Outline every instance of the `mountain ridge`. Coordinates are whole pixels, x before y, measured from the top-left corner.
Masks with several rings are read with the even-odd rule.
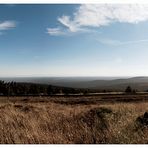
[[[105,77],[107,78],[99,77],[101,78],[97,77],[27,77],[5,78],[0,78],[0,80],[3,80],[9,82],[9,81],[22,82],[37,83],[42,84],[46,84],[50,85],[66,87],[77,88],[82,88],[95,89],[99,89],[122,90],[126,88],[129,85],[135,89],[142,91],[148,90],[148,77],[146,76],[140,76],[136,77],[130,77],[126,78],[120,77],[121,78],[113,77]]]

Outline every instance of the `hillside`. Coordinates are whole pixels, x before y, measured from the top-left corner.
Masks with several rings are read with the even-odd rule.
[[[46,84],[50,85],[66,87],[75,88],[80,88],[97,89],[105,89],[123,91],[129,85],[134,89],[136,89],[140,91],[144,91],[148,90],[148,77],[135,77],[127,78],[109,77],[27,77],[21,78],[1,78],[1,80],[3,80],[7,82],[10,81],[30,83],[42,84]]]

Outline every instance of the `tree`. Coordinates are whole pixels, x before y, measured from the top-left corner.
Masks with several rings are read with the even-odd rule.
[[[50,84],[47,88],[47,93],[48,95],[52,95],[53,94],[53,90],[51,85]]]
[[[131,93],[132,92],[132,88],[129,86],[127,86],[127,88],[125,90],[126,93]]]
[[[39,95],[39,86],[35,84],[31,84],[30,87],[29,93],[32,95]]]

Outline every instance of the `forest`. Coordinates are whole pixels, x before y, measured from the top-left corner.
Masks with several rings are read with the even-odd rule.
[[[72,88],[56,86],[44,84],[27,83],[13,82],[8,82],[0,81],[0,95],[3,96],[9,96],[26,95],[48,95],[63,94],[67,95],[68,94],[87,94],[89,92],[93,92],[96,90],[82,89]]]
[[[45,84],[41,84],[21,82],[7,82],[0,80],[0,96],[19,96],[30,95],[35,96],[33,95],[37,96],[52,95],[73,95],[77,94],[80,95],[84,95],[93,94],[93,95],[98,93],[102,93],[119,92],[115,89],[116,90],[104,89],[96,89],[78,88],[72,88],[68,87],[56,86]],[[133,89],[129,86],[125,87],[125,90],[121,91],[124,93],[130,93],[134,94],[138,92],[138,90]]]

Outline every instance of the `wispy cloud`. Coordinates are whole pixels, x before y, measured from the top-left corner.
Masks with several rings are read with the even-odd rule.
[[[131,41],[121,42],[120,45],[124,44],[122,45],[131,44],[135,43],[135,44],[139,43],[148,42],[148,39],[144,39],[142,40],[137,40]]]
[[[4,22],[0,22],[0,31],[7,30],[11,29],[16,27],[16,22],[14,21],[2,21]]]
[[[56,36],[59,35],[64,35],[65,34],[64,31],[63,31],[59,28],[47,28],[47,33],[50,35]]]
[[[69,16],[65,16],[63,15],[62,17],[58,18],[58,21],[66,27],[67,27],[70,32],[75,32],[79,30],[78,25],[77,27],[77,23],[76,25],[73,21],[71,21]]]
[[[148,19],[148,5],[136,4],[100,4],[96,5],[94,4],[90,5],[89,4],[85,5],[80,5],[73,14],[73,16],[64,15],[58,18],[57,22],[58,21],[60,22],[61,26],[67,28],[68,31],[72,33],[78,32],[83,30],[84,32],[84,29],[89,30],[85,28],[96,27],[98,27],[110,25],[111,23],[116,22],[125,23],[136,24],[143,21],[147,21]]]
[[[97,39],[98,42],[102,44],[108,45],[112,45],[115,46],[123,44],[123,42],[117,40],[107,39]]]
[[[127,41],[123,41],[108,39],[98,39],[96,40],[102,44],[115,46],[126,45],[133,44],[137,44],[141,43],[148,42],[148,39],[138,40]]]

